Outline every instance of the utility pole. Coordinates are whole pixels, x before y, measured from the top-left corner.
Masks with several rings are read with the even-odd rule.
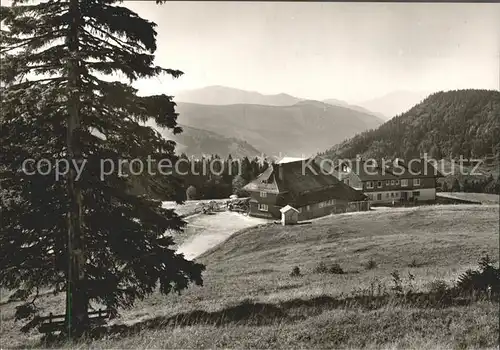
[[[80,144],[80,106],[80,70],[79,47],[79,33],[81,22],[80,4],[78,0],[70,0],[69,7],[69,12],[71,19],[67,41],[70,56],[68,63],[68,108],[67,131],[67,151],[70,167],[67,179],[67,186],[69,202],[68,219],[68,251],[69,263],[68,270],[66,316],[67,328],[69,337],[80,336],[88,324],[88,300],[84,284],[84,272],[83,268],[85,263],[84,246],[82,227],[82,198],[80,185],[76,179],[76,170],[72,165],[76,163],[81,163],[82,159]]]

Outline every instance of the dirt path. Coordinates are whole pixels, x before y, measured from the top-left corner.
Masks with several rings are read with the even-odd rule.
[[[220,212],[213,215],[195,215],[185,221],[189,222],[185,233],[190,237],[180,245],[177,251],[183,253],[187,259],[192,259],[196,257],[230,237],[234,233],[242,229],[270,222],[264,219],[256,218],[232,212]]]

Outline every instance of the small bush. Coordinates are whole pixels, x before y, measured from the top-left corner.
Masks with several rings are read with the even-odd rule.
[[[292,273],[291,271],[290,276],[294,277],[301,276],[300,268],[297,266],[296,266],[292,269]]]
[[[475,292],[481,292],[497,294],[500,293],[500,269],[495,267],[492,259],[487,255],[479,260],[479,270],[467,270],[466,272],[459,276],[456,286],[458,292],[467,294]]]
[[[372,259],[374,258],[369,258],[371,259],[367,261],[364,265],[367,270],[375,269],[378,265],[375,260]]]
[[[326,273],[328,272],[328,268],[324,262],[321,262],[317,264],[313,270],[314,273]]]
[[[420,264],[416,259],[413,259],[408,265],[408,267],[415,268],[422,266],[421,262]]]
[[[428,285],[429,292],[433,294],[440,295],[444,295],[448,290],[448,286],[446,282],[442,280],[437,280],[430,282]]]
[[[344,271],[339,264],[336,263],[329,267],[329,269],[328,272],[332,274],[342,274],[346,273]]]
[[[346,273],[344,271],[338,263],[333,263],[332,265],[328,266],[323,262],[319,262],[313,270],[314,273],[327,274],[325,273],[334,274],[342,274]]]
[[[428,283],[429,295],[429,301],[440,304],[442,303],[446,304],[451,301],[451,299],[455,297],[453,290],[449,288],[448,284],[442,280],[436,280]]]
[[[402,280],[400,277],[399,272],[396,270],[392,272],[391,275],[393,282],[394,285],[393,286],[391,289],[396,292],[396,293],[401,294],[403,293]]]
[[[187,200],[193,200],[198,199],[197,188],[192,185],[188,187],[186,191],[186,196]]]

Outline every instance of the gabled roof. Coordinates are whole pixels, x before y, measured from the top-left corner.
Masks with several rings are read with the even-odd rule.
[[[292,210],[290,211],[300,212],[297,209],[289,205],[286,205],[286,206],[280,209],[280,212],[284,213],[289,211]]]
[[[284,157],[282,158],[275,163],[278,164],[283,164],[287,163],[298,162],[307,160],[307,158],[289,157]]]
[[[342,199],[352,201],[360,201],[366,198],[363,193],[352,188],[340,181],[334,176],[330,174],[322,172],[318,165],[312,162],[295,161],[281,164],[273,164],[253,181],[246,185],[243,189],[249,191],[265,191],[269,192],[280,193],[278,197],[278,205],[282,205],[291,204],[298,207],[331,199]],[[279,169],[282,168],[283,180],[278,179]]]
[[[281,192],[278,184],[276,180],[276,173],[272,165],[271,165],[262,173],[255,179],[243,187],[243,190],[250,191],[264,191],[272,193],[277,193]]]

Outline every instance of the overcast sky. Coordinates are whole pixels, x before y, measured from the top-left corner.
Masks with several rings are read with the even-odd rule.
[[[169,2],[157,6],[154,1],[126,1],[124,4],[144,17],[157,23],[158,39],[157,64],[181,70],[186,74],[177,80],[166,77],[135,83],[143,94],[158,93],[174,94],[180,90],[199,88],[210,85],[221,85],[266,93],[287,93],[303,98],[318,99],[335,98],[354,103],[373,98],[395,91],[405,90],[421,92],[467,88],[500,89],[500,4],[420,3],[375,3],[211,2]],[[9,4],[10,0],[1,0],[3,4]]]
[[[358,3],[205,2],[169,2],[160,6],[152,2],[130,1],[125,5],[158,24],[158,41],[157,62],[162,65],[184,71],[185,75],[176,81],[166,78],[136,84],[145,93],[166,93],[212,85],[221,85],[266,93],[289,93],[300,97],[317,99],[336,98],[354,102],[372,98],[397,90],[424,91],[428,92],[462,88],[478,88],[499,89],[500,37],[500,4]]]

